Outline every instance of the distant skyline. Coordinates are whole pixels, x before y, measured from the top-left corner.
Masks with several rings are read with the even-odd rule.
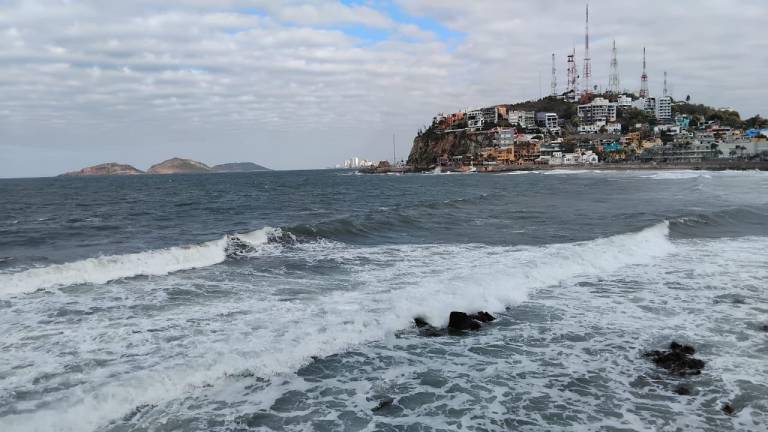
[[[396,0],[392,1],[141,0],[114,2],[90,0],[0,0],[0,177],[49,176],[104,162],[128,163],[141,169],[174,156],[215,164],[248,160],[277,170],[331,167],[353,157],[377,160],[392,158],[392,133],[396,134],[398,157],[407,157],[413,136],[437,113],[532,99],[549,94],[551,54],[556,53],[559,91],[566,90],[566,56],[575,46],[579,68],[584,64],[584,2],[571,0],[525,1]],[[672,96],[680,100],[691,94],[692,102],[737,109],[744,118],[767,112],[768,43],[763,30],[768,18],[768,6],[764,0],[692,0],[635,2],[608,0],[591,0],[590,5],[592,84],[608,87],[612,40],[616,39],[622,89],[639,91],[643,46],[647,47],[650,94],[661,95],[664,71],[668,71]]]

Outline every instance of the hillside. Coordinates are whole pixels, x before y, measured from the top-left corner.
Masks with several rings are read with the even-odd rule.
[[[216,165],[211,168],[212,172],[223,173],[251,172],[264,171],[271,171],[270,169],[254,163],[250,162],[240,162],[236,163],[228,163]]]
[[[200,162],[188,159],[177,158],[173,158],[152,166],[147,172],[149,174],[183,174],[206,173],[211,172],[211,168],[208,166]]]
[[[130,165],[111,162],[88,167],[82,169],[78,171],[62,174],[61,176],[75,177],[96,176],[113,176],[136,175],[144,174],[144,172]]]

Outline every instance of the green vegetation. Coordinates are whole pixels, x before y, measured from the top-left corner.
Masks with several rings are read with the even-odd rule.
[[[524,111],[547,112],[556,113],[560,119],[563,119],[569,121],[573,118],[577,117],[577,113],[578,109],[576,104],[559,99],[555,97],[550,96],[543,99],[534,101],[528,101],[511,105],[507,105],[508,109],[512,111]]]
[[[706,121],[714,121],[718,122],[723,126],[727,126],[733,128],[744,128],[744,122],[742,121],[738,112],[730,110],[722,110],[699,104],[683,103],[685,104],[677,104],[673,105],[673,115],[684,114],[696,117],[702,118]]]

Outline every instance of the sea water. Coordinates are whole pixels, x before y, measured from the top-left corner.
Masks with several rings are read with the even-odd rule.
[[[644,171],[553,171],[524,175],[404,176],[357,176],[343,170],[240,174],[0,180],[0,431],[316,431],[689,430],[694,431],[766,430],[768,413],[768,315],[768,174],[757,172]],[[675,377],[641,356],[645,351],[665,348],[672,340],[693,345],[706,365],[700,376]],[[479,331],[427,338],[413,326],[414,316],[439,327],[447,324],[449,312],[484,310],[499,318]],[[692,390],[688,397],[673,392],[681,383]],[[721,410],[727,402],[736,409],[731,416]]]

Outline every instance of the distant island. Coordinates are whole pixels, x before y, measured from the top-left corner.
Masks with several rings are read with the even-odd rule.
[[[172,174],[197,174],[220,173],[237,173],[267,171],[271,171],[269,168],[250,162],[225,163],[211,167],[201,162],[189,159],[177,158],[173,158],[153,165],[145,172],[130,165],[113,162],[96,165],[84,168],[78,171],[70,172],[60,175],[67,177],[110,176],[157,174],[161,175]]]

